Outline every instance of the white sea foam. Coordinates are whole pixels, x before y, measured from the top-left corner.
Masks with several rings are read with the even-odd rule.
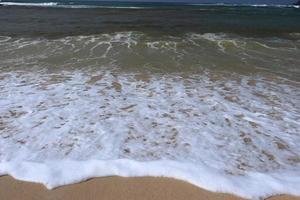
[[[152,176],[163,177],[171,177],[186,181],[211,191],[233,193],[246,198],[257,199],[261,197],[267,197],[271,195],[278,194],[287,193],[296,195],[300,195],[299,188],[300,172],[288,172],[266,173],[268,174],[250,172],[243,176],[234,176],[226,175],[217,170],[211,168],[204,165],[195,165],[190,163],[186,163],[171,161],[155,161],[141,162],[125,159],[111,160],[107,161],[99,160],[77,161],[70,160],[48,161],[43,163],[29,162],[1,163],[0,169],[0,173],[5,174],[9,174],[21,180],[42,183],[46,185],[49,189],[63,185],[82,181],[94,177],[98,177],[116,175],[126,177]]]
[[[299,6],[298,5],[282,4],[242,4],[244,3],[236,4],[219,3],[215,4],[190,4],[188,5],[203,6],[217,6],[234,7],[269,7],[286,8],[299,8]]]
[[[4,6],[18,6],[37,7],[48,7],[67,8],[89,8],[103,8],[122,9],[149,9],[154,7],[131,6],[109,6],[93,5],[83,5],[85,4],[80,5],[68,4],[64,4],[61,2],[47,2],[41,3],[15,2],[4,2],[0,1],[0,4]]]
[[[42,183],[51,188],[66,184],[78,182],[92,177],[113,175],[130,176],[163,176],[181,179],[213,191],[229,192],[248,198],[255,198],[283,193],[300,195],[299,164],[300,160],[299,145],[300,140],[299,107],[299,84],[281,78],[259,76],[249,77],[231,73],[230,79],[227,74],[206,71],[202,74],[187,75],[175,74],[149,74],[126,72],[111,68],[86,69],[82,70],[73,70],[56,72],[17,70],[0,73],[0,174],[9,174],[18,179]]]
[[[244,49],[246,42],[241,40],[236,36],[235,38],[232,38],[227,35],[223,33],[219,34],[210,33],[200,34],[196,34],[194,33],[189,35],[190,39],[192,39],[192,41],[199,40],[205,40],[216,43],[220,50],[224,52],[226,52],[226,50],[229,46],[229,48],[233,46],[237,48],[241,48]]]
[[[0,4],[2,5],[9,6],[26,6],[35,7],[33,6],[42,7],[53,7],[58,5],[59,4],[55,2],[39,3],[30,3],[14,2],[1,2],[0,0]]]

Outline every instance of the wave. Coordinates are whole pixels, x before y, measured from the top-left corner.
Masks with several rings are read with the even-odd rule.
[[[233,7],[270,7],[287,8],[299,8],[299,6],[297,5],[292,5],[276,4],[242,4],[244,3],[236,4],[219,3],[215,4],[190,4],[188,5],[203,6],[216,6]]]
[[[1,2],[0,0],[0,5],[5,6],[16,6],[35,7],[48,7],[67,8],[109,8],[128,9],[141,9],[152,8],[152,7],[134,6],[123,6],[105,5],[96,5],[98,4],[93,5],[77,4],[79,5],[59,2],[52,2],[34,3],[16,2]]]
[[[183,6],[184,7],[194,7],[203,6],[205,7],[209,6],[240,7],[266,7],[289,8],[299,8],[299,6],[297,5],[288,5],[266,4],[225,4],[221,3],[213,4],[203,4],[177,3],[171,4],[173,3],[152,3],[154,4],[146,3],[145,4],[141,3],[135,4],[136,3],[130,4],[116,4],[112,3],[109,5],[101,4],[101,2],[97,2],[86,4],[83,2],[78,3],[70,2],[72,3],[64,2],[28,2],[0,1],[0,5],[5,6],[16,6],[39,7],[47,7],[70,8],[107,8],[130,9],[146,9],[163,8]]]
[[[129,56],[136,54],[143,59],[134,64],[127,60],[123,60],[123,65],[131,65],[135,66],[142,65],[141,61],[148,63],[152,66],[161,67],[172,69],[190,69],[196,66],[215,66],[222,69],[227,64],[226,60],[230,59],[234,65],[246,72],[260,68],[265,71],[280,73],[285,76],[296,77],[299,70],[297,66],[298,60],[296,56],[300,49],[298,41],[300,35],[296,33],[287,34],[286,38],[275,37],[263,38],[254,38],[225,33],[188,33],[181,36],[173,36],[167,35],[157,38],[142,32],[119,32],[86,36],[71,36],[53,40],[49,40],[40,38],[35,39],[25,38],[6,37],[4,36],[0,37],[0,44],[3,48],[0,52],[7,58],[4,66],[14,66],[19,64],[14,57],[15,53],[20,53],[20,58],[33,62],[33,51],[26,51],[25,47],[32,49],[34,45],[45,50],[34,53],[43,55],[43,57],[57,56],[60,54],[69,54],[71,50],[79,57],[84,60],[88,60],[109,59],[104,62],[114,61],[118,62],[118,56],[116,54]],[[166,56],[159,62],[155,62],[156,56],[161,57]],[[275,62],[278,64],[274,68],[274,54],[279,60]],[[49,49],[51,46],[58,49],[54,52]],[[286,60],[290,60],[294,62],[286,64]],[[264,61],[264,65],[258,65],[257,63]],[[73,49],[65,49],[68,45]],[[38,60],[40,55],[35,55]],[[221,58],[215,61],[215,57]]]
[[[0,5],[7,6],[21,6],[36,7],[34,6],[39,7],[53,7],[58,6],[58,3],[54,2],[40,3],[29,3],[13,2],[1,2],[0,0]]]
[[[177,162],[168,160],[160,161],[141,162],[127,159],[121,159],[117,160],[91,160],[83,161],[65,160],[47,161],[43,163],[26,161],[20,162],[11,162],[1,163],[0,168],[0,175],[4,175],[8,174],[19,180],[35,182],[44,184],[49,189],[68,184],[77,183],[95,177],[113,176],[132,177],[152,176],[157,177],[167,177],[185,181],[210,191],[217,192],[232,193],[245,198],[252,199],[259,199],[262,197],[268,197],[272,195],[283,194],[300,195],[300,175],[299,171],[282,172],[272,173],[260,173],[250,172],[242,176],[238,176],[224,175],[217,170],[204,165],[200,166],[189,163]]]
[[[252,5],[248,5],[248,6],[259,7],[271,7],[286,8],[299,8],[299,5],[278,5],[274,4],[270,5],[266,4],[256,4]]]

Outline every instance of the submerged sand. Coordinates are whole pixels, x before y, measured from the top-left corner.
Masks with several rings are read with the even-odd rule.
[[[9,176],[2,176],[0,179],[0,200],[13,200],[17,199],[28,200],[92,200],[100,199],[111,200],[183,200],[241,200],[243,199],[230,194],[216,193],[210,192],[185,182],[173,179],[167,178],[143,177],[130,178],[116,177],[108,177],[96,178],[77,184],[68,185],[51,190],[47,190],[43,185],[39,184],[21,181],[16,180]],[[294,197],[286,195],[279,196],[268,198],[271,200],[300,200],[300,197]]]

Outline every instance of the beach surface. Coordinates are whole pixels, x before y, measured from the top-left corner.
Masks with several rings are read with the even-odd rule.
[[[44,186],[39,184],[15,180],[9,176],[2,176],[0,179],[0,199],[12,199],[35,200],[77,200],[81,199],[90,200],[98,199],[115,200],[122,200],[128,199],[133,200],[138,199],[149,200],[147,199],[156,200],[182,200],[186,199],[193,200],[242,200],[242,198],[228,194],[210,192],[185,182],[167,178],[144,177],[126,178],[114,176],[115,177],[106,177],[96,178],[77,184],[68,185],[51,190],[47,190]],[[296,197],[285,195],[281,195],[273,197],[267,199],[272,200],[300,200],[300,197]]]

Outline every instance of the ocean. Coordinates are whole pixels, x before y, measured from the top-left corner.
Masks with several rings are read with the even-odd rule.
[[[126,176],[161,176],[181,179],[211,191],[226,192],[253,199],[283,193],[300,195],[300,11],[298,6],[276,5],[252,5],[152,3],[79,1],[0,1],[0,175],[8,174],[21,180],[43,183],[49,188],[82,181],[94,177],[115,175]]]

